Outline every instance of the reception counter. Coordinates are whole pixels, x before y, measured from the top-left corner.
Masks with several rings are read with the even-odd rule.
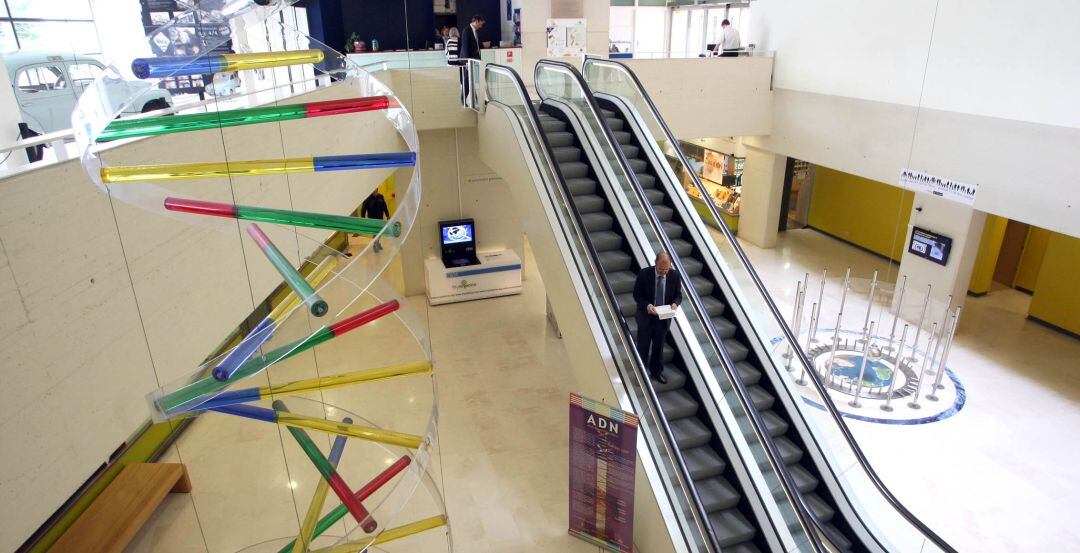
[[[424,67],[436,67],[446,65],[446,55],[444,50],[397,50],[387,51],[356,53],[348,53],[349,60],[361,66],[386,63],[388,69],[402,69]],[[496,63],[509,66],[520,74],[522,70],[521,47],[513,48],[490,48],[481,50],[481,60],[486,63]]]
[[[466,266],[446,268],[440,258],[429,258],[425,260],[425,270],[428,300],[430,305],[436,305],[516,294],[522,292],[522,272],[520,259],[512,249],[478,254],[479,264]]]

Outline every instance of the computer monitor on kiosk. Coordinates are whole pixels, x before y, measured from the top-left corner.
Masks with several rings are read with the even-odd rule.
[[[479,264],[476,254],[475,239],[475,224],[473,219],[459,219],[461,220],[440,221],[439,226],[441,250],[444,266],[448,268]]]

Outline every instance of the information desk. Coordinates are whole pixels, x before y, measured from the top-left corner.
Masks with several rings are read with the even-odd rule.
[[[425,268],[428,300],[430,305],[436,305],[516,294],[522,292],[521,260],[512,249],[477,254],[480,264],[458,267],[446,268],[440,258],[429,258],[425,260]]]

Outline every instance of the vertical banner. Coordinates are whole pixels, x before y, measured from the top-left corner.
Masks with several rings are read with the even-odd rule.
[[[593,544],[613,552],[630,553],[633,548],[633,517],[638,416],[571,393],[569,416],[570,443],[569,448],[569,533]]]

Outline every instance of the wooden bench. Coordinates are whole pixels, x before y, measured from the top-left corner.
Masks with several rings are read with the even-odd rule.
[[[180,464],[135,463],[126,466],[48,551],[60,553],[71,552],[87,553],[122,552],[169,493],[190,493],[191,485],[185,466]]]

